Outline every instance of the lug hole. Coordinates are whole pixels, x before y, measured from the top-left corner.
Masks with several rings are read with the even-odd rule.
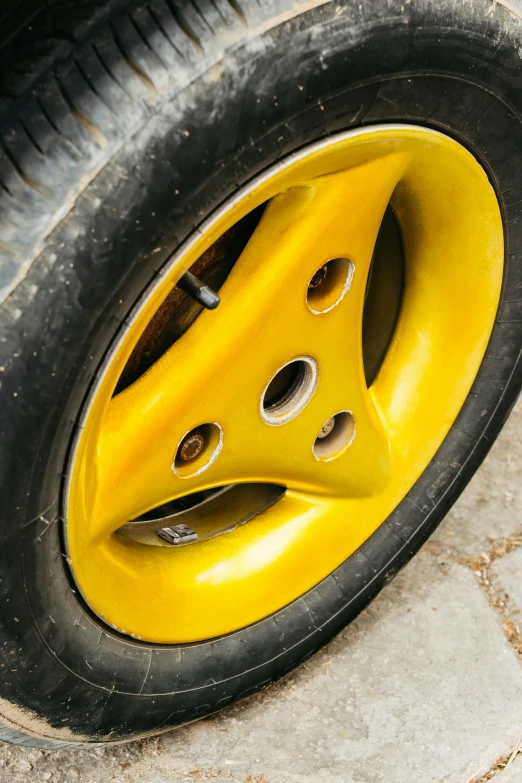
[[[348,258],[335,258],[330,260],[316,271],[309,282],[307,293],[307,303],[312,313],[317,314],[328,312],[340,302],[350,288],[355,270],[354,264]]]
[[[312,357],[301,357],[288,362],[282,366],[272,378],[266,387],[261,397],[260,411],[262,419],[270,425],[279,425],[288,422],[300,413],[310,400],[317,386],[318,378],[318,370],[317,363]]]
[[[313,454],[317,460],[330,461],[345,451],[351,444],[355,437],[356,431],[355,420],[351,411],[341,411],[327,420],[319,432],[313,447]]]
[[[207,423],[198,426],[185,434],[179,443],[173,463],[171,467],[175,474],[182,478],[186,478],[197,475],[205,470],[214,462],[222,448],[223,438],[223,431],[217,423]]]
[[[325,282],[328,275],[328,267],[326,263],[316,271],[312,277],[308,285],[309,290],[317,288]]]

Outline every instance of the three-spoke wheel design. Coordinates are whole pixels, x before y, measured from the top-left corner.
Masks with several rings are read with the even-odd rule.
[[[269,615],[303,594],[343,562],[387,518],[433,458],[466,399],[485,351],[500,294],[503,252],[502,222],[494,192],[483,169],[461,145],[438,133],[416,127],[388,126],[343,134],[309,148],[273,168],[234,197],[170,261],[159,283],[144,297],[105,366],[89,400],[68,475],[67,540],[74,577],[91,608],[121,632],[156,642],[188,642],[228,633]],[[255,209],[261,215],[219,290],[220,307],[199,313],[162,354],[126,388],[117,385],[145,329],[183,272]],[[392,334],[374,380],[369,383],[363,331],[378,237],[386,211],[391,209],[400,227],[405,259],[404,284]],[[390,283],[371,317],[378,326],[394,289]],[[384,248],[384,280],[388,267]]]

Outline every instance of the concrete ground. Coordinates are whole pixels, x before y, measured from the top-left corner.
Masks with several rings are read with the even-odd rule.
[[[5,783],[67,783],[170,783],[176,781],[212,781],[220,783],[477,783],[495,778],[496,783],[522,783],[522,475],[522,406],[519,402],[491,454],[468,489],[422,552],[349,628],[312,659],[277,685],[214,717],[154,739],[112,748],[50,753],[0,744],[0,782]]]

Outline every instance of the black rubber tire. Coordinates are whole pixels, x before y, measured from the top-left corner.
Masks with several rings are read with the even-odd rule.
[[[522,384],[522,135],[521,6],[519,2],[432,0],[302,0],[152,0],[24,1],[11,3],[1,22],[0,207],[2,305],[0,474],[2,478],[0,526],[0,739],[47,748],[132,739],[202,717],[282,676],[346,625],[416,551],[447,512],[485,456],[516,399]],[[315,589],[274,615],[239,632],[204,643],[157,647],[119,636],[90,613],[74,589],[63,553],[61,496],[68,453],[82,405],[100,363],[137,298],[156,275],[170,252],[236,189],[278,159],[312,141],[351,127],[393,121],[423,124],[452,135],[474,153],[488,171],[502,208],[506,238],[506,262],[503,295],[489,348],[469,398],[435,459],[395,512],[359,550]]]

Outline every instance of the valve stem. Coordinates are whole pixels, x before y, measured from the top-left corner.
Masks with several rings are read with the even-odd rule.
[[[207,309],[212,310],[218,307],[220,303],[220,297],[212,288],[204,283],[195,276],[191,272],[187,271],[182,275],[177,284],[184,292],[190,296]]]

